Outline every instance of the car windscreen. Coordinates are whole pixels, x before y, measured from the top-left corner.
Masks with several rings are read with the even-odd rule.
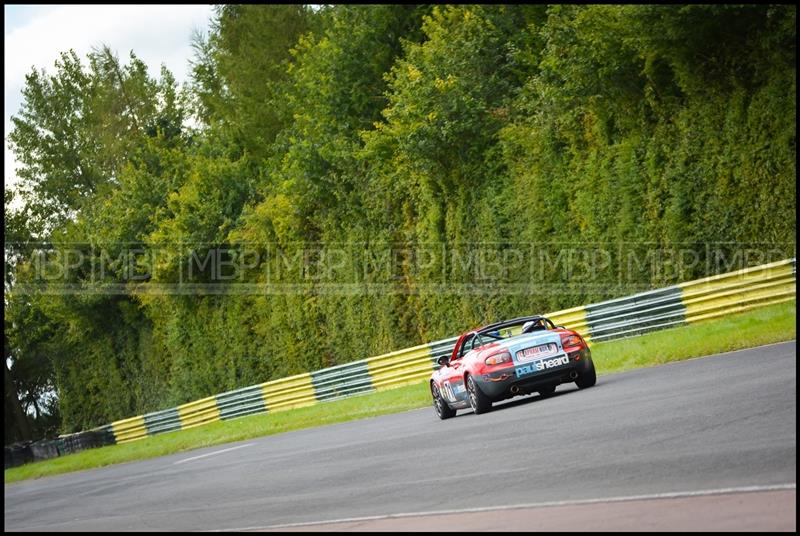
[[[521,326],[511,326],[511,327],[480,333],[475,337],[474,346],[476,348],[492,342],[504,340],[519,334],[521,333]]]
[[[529,324],[528,328],[528,332],[550,329],[554,328],[553,323],[544,317],[528,317],[515,322],[500,324],[497,328],[491,329],[485,329],[478,332],[478,336],[480,339],[480,344],[475,340],[476,346],[487,344],[494,341],[498,341],[522,334],[522,329],[525,324]]]

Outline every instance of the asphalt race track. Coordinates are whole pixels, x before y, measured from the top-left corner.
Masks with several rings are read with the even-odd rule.
[[[687,529],[796,530],[796,345],[794,341],[600,377],[596,386],[580,392],[573,384],[561,385],[554,396],[543,400],[537,395],[511,400],[480,416],[461,410],[456,418],[441,422],[431,408],[265,437],[143,461],[5,486],[5,530],[76,531],[253,529],[312,522],[328,522],[310,528],[358,530],[421,530],[430,529],[521,530],[548,527],[566,530],[656,530]]]

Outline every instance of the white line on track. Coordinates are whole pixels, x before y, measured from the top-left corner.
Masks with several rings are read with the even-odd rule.
[[[532,503],[502,506],[406,513],[340,519],[243,528],[215,530],[209,532],[217,532],[242,531],[264,529],[275,529],[340,523],[347,523],[399,518],[429,516],[471,513],[545,507],[579,505],[644,500],[667,499],[724,494],[788,490],[796,490],[796,483],[788,483],[786,484],[725,488],[709,490],[675,492],[604,498],[567,501],[559,501]]]
[[[177,465],[183,463],[223,453],[246,447],[254,445],[251,443],[217,451],[210,453],[202,455],[184,459],[176,462],[172,465]]]

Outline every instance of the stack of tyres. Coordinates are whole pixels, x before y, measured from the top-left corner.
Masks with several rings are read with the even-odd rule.
[[[31,449],[30,442],[24,442],[5,447],[5,469],[22,465],[29,462],[33,461],[33,454]]]
[[[30,445],[33,459],[37,461],[56,457],[60,456],[63,451],[63,442],[59,440],[40,440]]]
[[[64,444],[64,453],[67,454],[104,445],[103,444],[105,434],[89,431],[86,432],[81,432],[62,437]]]
[[[116,443],[113,431],[109,428],[104,427],[93,431],[97,439],[97,446],[112,445]]]

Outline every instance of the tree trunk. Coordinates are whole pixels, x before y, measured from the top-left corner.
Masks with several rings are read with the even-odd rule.
[[[5,364],[5,401],[6,405],[10,405],[13,413],[15,427],[18,433],[18,437],[24,440],[32,440],[30,424],[27,418],[20,402],[17,396],[17,392],[11,377],[11,372],[8,366],[8,362],[6,359]]]

